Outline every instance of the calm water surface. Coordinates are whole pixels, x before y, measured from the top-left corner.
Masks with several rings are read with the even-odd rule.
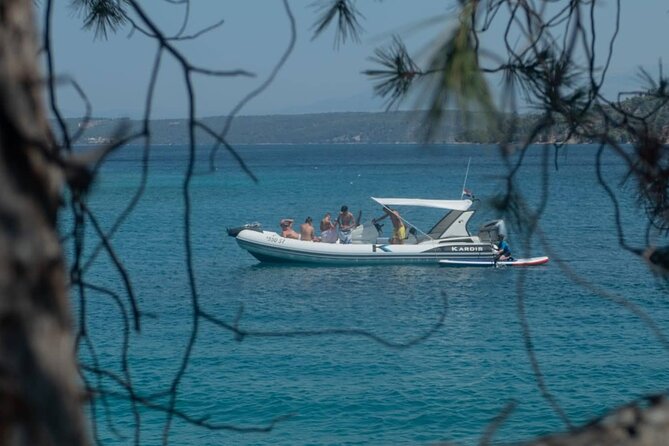
[[[646,326],[623,308],[571,282],[555,263],[522,271],[507,269],[445,269],[432,266],[317,267],[261,265],[225,234],[225,228],[256,220],[275,230],[282,217],[318,219],[346,204],[367,221],[381,212],[368,197],[458,198],[469,157],[472,161],[467,184],[483,201],[470,230],[497,215],[486,202],[502,188],[503,165],[494,147],[478,146],[343,145],[339,146],[258,146],[239,149],[259,181],[254,184],[225,154],[218,158],[218,170],[208,173],[206,148],[197,151],[196,175],[191,182],[193,259],[198,294],[203,310],[231,323],[243,305],[240,326],[248,330],[269,331],[336,329],[363,329],[394,342],[406,342],[427,332],[446,310],[445,325],[426,341],[409,349],[392,349],[360,336],[339,335],[286,338],[249,337],[238,343],[229,332],[202,321],[192,358],[179,390],[178,408],[215,424],[264,425],[275,417],[293,414],[268,434],[244,434],[197,429],[177,419],[172,427],[172,444],[430,444],[445,440],[475,445],[490,422],[512,400],[518,405],[495,437],[500,441],[517,441],[565,427],[541,397],[526,354],[519,321],[517,289],[522,284],[526,313],[546,384],[572,421],[578,423],[602,414],[606,408],[668,386],[669,358]],[[114,238],[114,246],[129,272],[144,316],[141,334],[132,333],[132,381],[146,394],[165,390],[178,367],[193,323],[184,257],[182,188],[186,151],[184,147],[152,147],[149,183],[139,206]],[[651,314],[662,328],[669,327],[668,294],[642,263],[618,249],[610,202],[594,180],[594,148],[574,146],[558,156],[559,170],[550,169],[550,198],[541,223],[553,253],[595,286],[629,299]],[[141,147],[127,147],[108,161],[93,192],[92,207],[105,227],[109,227],[139,184]],[[89,294],[90,332],[102,364],[119,372],[123,325],[115,303],[102,294]],[[605,162],[605,174],[622,199],[623,220],[631,243],[642,238],[645,228],[634,218],[642,213],[633,200],[633,185],[620,185],[621,166],[613,157]],[[134,423],[126,401],[110,398],[109,408],[117,430],[128,437],[118,439],[104,420],[99,423],[99,437],[107,444],[129,444]],[[530,151],[516,183],[534,206],[540,198],[542,148]],[[88,281],[123,293],[119,275],[104,255],[88,273]],[[146,412],[141,427],[142,445],[160,444],[165,417],[157,412]],[[541,255],[549,252],[537,242],[524,247],[517,229],[510,227],[510,241],[516,255]],[[403,216],[425,230],[439,215],[429,211],[407,212]]]

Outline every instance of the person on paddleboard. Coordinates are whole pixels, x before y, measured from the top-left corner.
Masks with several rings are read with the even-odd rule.
[[[501,261],[508,260],[512,259],[511,252],[509,244],[505,240],[504,234],[499,234],[499,241],[497,245],[497,249],[495,261]]]

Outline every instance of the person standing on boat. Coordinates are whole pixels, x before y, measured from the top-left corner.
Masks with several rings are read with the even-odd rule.
[[[355,227],[355,219],[352,213],[348,209],[347,205],[343,205],[339,214],[336,221],[338,225],[339,229],[339,237],[340,243],[345,244],[350,244],[352,241],[352,236],[351,232]]]
[[[321,240],[315,236],[315,232],[312,223],[312,219],[309,215],[304,222],[300,227],[300,240],[307,241],[311,241],[318,242]]]
[[[335,243],[338,237],[336,227],[336,223],[331,221],[331,215],[328,211],[323,218],[320,223],[321,241],[327,243]]]
[[[373,224],[389,216],[393,225],[393,232],[390,241],[391,244],[402,244],[406,236],[406,232],[404,224],[398,211],[394,209],[384,206],[383,210],[385,213],[382,217],[372,220]]]
[[[506,260],[512,259],[510,247],[508,243],[503,239],[505,238],[503,234],[499,234],[499,241],[497,245],[497,249],[495,261]]]

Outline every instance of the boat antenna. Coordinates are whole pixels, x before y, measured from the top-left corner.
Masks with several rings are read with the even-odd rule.
[[[466,189],[466,185],[471,161],[471,157],[469,157],[467,167],[465,176],[462,189],[461,196],[461,201],[465,196],[470,194],[465,193]]]

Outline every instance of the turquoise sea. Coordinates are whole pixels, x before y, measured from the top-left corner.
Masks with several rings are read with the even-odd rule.
[[[649,314],[662,329],[669,330],[669,304],[666,284],[651,274],[643,262],[619,249],[611,202],[596,181],[594,164],[596,148],[575,145],[549,156],[549,198],[540,226],[551,246],[523,245],[518,229],[510,225],[510,244],[516,256],[550,254],[554,261],[533,269],[448,269],[431,266],[320,267],[260,264],[225,234],[225,228],[256,221],[276,230],[281,217],[319,220],[326,211],[336,212],[343,203],[367,220],[381,213],[369,197],[459,198],[469,158],[471,163],[466,185],[483,201],[470,229],[498,216],[487,201],[504,188],[504,168],[495,146],[344,145],[270,146],[239,147],[239,152],[259,180],[256,184],[240,170],[229,155],[219,155],[215,172],[208,169],[208,147],[199,148],[190,187],[192,250],[197,296],[203,311],[232,324],[237,319],[242,329],[264,332],[334,329],[363,330],[394,343],[408,342],[430,330],[446,310],[444,325],[425,341],[406,349],[391,348],[359,334],[282,337],[249,336],[240,341],[226,330],[200,319],[192,358],[178,388],[177,409],[215,425],[266,426],[273,418],[291,415],[267,433],[241,433],[197,428],[176,417],[170,430],[171,445],[265,444],[326,444],[417,445],[451,441],[461,444],[476,444],[495,417],[513,400],[517,405],[493,438],[498,442],[514,442],[566,428],[541,395],[527,354],[519,316],[519,290],[545,384],[574,424],[602,415],[608,408],[668,387],[669,354],[640,319],[612,300],[623,296]],[[188,281],[184,243],[184,179],[187,157],[186,147],[156,146],[151,148],[148,185],[140,203],[111,241],[126,268],[143,314],[141,332],[131,334],[130,371],[136,390],[160,405],[180,364],[193,326],[192,297]],[[105,165],[91,195],[91,207],[103,227],[109,228],[140,183],[142,147],[130,146],[119,151]],[[88,331],[100,364],[120,375],[124,325],[116,303],[105,294],[87,291]],[[133,444],[135,421],[127,401],[114,395],[96,406],[97,436],[105,444]],[[621,184],[624,167],[613,155],[604,159],[605,176],[620,198],[623,225],[630,244],[645,237],[644,212],[636,203],[634,183]],[[526,156],[516,184],[534,207],[540,199],[544,147],[535,147]],[[108,256],[102,254],[86,274],[87,281],[125,295],[120,276]],[[163,412],[141,409],[140,443],[144,445],[161,444],[165,419]],[[601,296],[566,277],[555,257],[589,283],[612,294]],[[426,230],[439,214],[406,211],[403,216]],[[108,392],[124,393],[108,378],[92,382]],[[85,252],[91,252],[96,243],[89,225]],[[90,349],[82,348],[82,360],[91,363]],[[63,232],[71,223],[63,217]]]

